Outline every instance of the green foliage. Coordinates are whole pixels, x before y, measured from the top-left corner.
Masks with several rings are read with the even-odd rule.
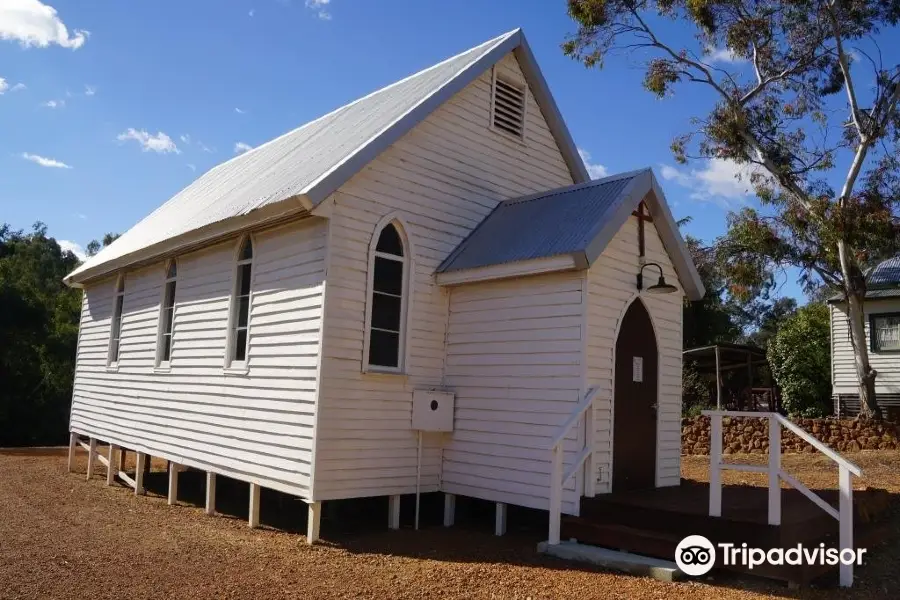
[[[683,311],[683,347],[688,348],[709,345],[719,342],[731,342],[736,341],[741,332],[736,320],[736,309],[724,299],[726,284],[721,271],[715,261],[715,255],[712,249],[703,246],[700,240],[687,235],[685,241],[706,290],[706,294],[701,300],[694,302],[686,301]]]
[[[691,417],[699,415],[702,410],[714,407],[713,394],[715,384],[698,373],[692,361],[687,360],[683,363],[682,382],[682,412],[684,417]]]
[[[0,326],[0,382],[0,447],[62,443],[66,439],[81,301],[81,292],[64,287],[61,279],[78,265],[78,259],[70,252],[62,250],[53,238],[48,238],[45,225],[37,223],[30,234],[12,230],[5,224],[0,229]]]
[[[804,417],[824,416],[829,413],[830,379],[830,325],[828,307],[823,304],[810,304],[799,309],[796,314],[785,321],[768,344],[767,358],[782,394],[782,405],[789,414]]]
[[[590,67],[602,67],[608,58],[620,52],[631,62],[644,61],[644,88],[663,100],[686,85],[706,90],[715,103],[709,111],[691,120],[692,130],[677,136],[671,147],[677,162],[698,158],[730,161],[743,168],[761,203],[760,210],[748,208],[729,216],[728,232],[718,243],[718,262],[729,285],[729,295],[742,302],[771,296],[778,275],[790,266],[801,271],[800,281],[808,295],[825,285],[848,298],[853,346],[859,359],[857,375],[864,398],[863,416],[879,417],[874,384],[877,373],[870,366],[862,326],[866,268],[900,249],[900,137],[900,63],[879,48],[879,41],[894,42],[900,17],[900,1],[873,2],[858,0],[835,2],[768,0],[747,3],[730,0],[567,0],[568,12],[579,28],[563,45],[563,52]],[[721,49],[742,60],[739,65],[718,65],[710,53]],[[682,36],[666,39],[680,25]]]

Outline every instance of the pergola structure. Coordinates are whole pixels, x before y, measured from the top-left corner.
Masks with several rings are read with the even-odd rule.
[[[714,375],[716,383],[716,409],[721,410],[727,401],[722,395],[726,386],[723,378],[727,373],[740,369],[746,369],[746,380],[741,387],[745,393],[737,393],[737,410],[757,409],[756,402],[751,401],[750,406],[745,406],[744,398],[748,397],[752,400],[754,394],[765,394],[768,398],[768,411],[777,412],[777,390],[767,367],[765,374],[758,374],[760,366],[768,367],[765,351],[757,346],[728,343],[721,343],[713,345],[693,348],[682,351],[684,358],[692,360],[698,372],[705,375]],[[762,384],[754,387],[754,383]]]

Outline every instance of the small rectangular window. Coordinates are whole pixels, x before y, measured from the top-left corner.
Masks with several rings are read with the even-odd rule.
[[[124,276],[120,276],[117,280],[110,334],[110,341],[108,355],[108,365],[113,365],[117,364],[119,359],[124,299]]]
[[[253,250],[251,239],[246,238],[243,242],[238,255],[235,289],[235,294],[233,299],[231,321],[232,325],[231,336],[230,362],[243,362],[247,361],[249,319]]]
[[[174,305],[176,285],[176,281],[168,281],[166,285],[163,309],[163,319],[162,334],[163,338],[161,362],[170,362],[171,353],[174,315]]]
[[[874,351],[896,351],[900,350],[900,315],[872,315],[870,319],[870,334],[872,341],[872,346]]]

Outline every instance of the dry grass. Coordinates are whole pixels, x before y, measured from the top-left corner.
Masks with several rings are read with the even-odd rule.
[[[0,598],[511,598],[676,598],[713,599],[789,597],[836,598],[900,598],[897,570],[900,548],[896,534],[889,546],[871,550],[871,564],[858,571],[858,584],[850,595],[835,589],[791,591],[778,584],[729,580],[707,583],[668,584],[571,565],[535,555],[534,548],[540,528],[519,526],[510,515],[510,534],[500,539],[491,535],[490,524],[464,524],[448,530],[432,525],[419,532],[407,529],[395,532],[381,530],[384,513],[371,517],[379,523],[351,534],[329,533],[329,523],[323,523],[324,543],[310,548],[299,533],[271,528],[251,531],[240,518],[207,517],[197,505],[168,506],[162,496],[135,497],[127,487],[105,487],[100,466],[93,481],[84,482],[85,458],[79,457],[80,474],[66,474],[64,456],[0,455]],[[900,493],[900,452],[860,453],[851,457],[866,470],[866,484]],[[811,455],[785,456],[786,468],[810,486],[834,485],[834,468]],[[688,457],[684,465],[685,477],[705,479],[705,459]],[[726,482],[758,483],[755,475],[727,473]],[[897,534],[900,521],[895,513],[890,525]],[[301,507],[292,502],[287,509],[299,512]],[[187,497],[191,487],[181,483]]]

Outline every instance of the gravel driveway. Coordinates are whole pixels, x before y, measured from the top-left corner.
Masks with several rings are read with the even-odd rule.
[[[369,525],[338,532],[341,515],[335,512],[322,526],[323,544],[306,546],[301,523],[285,518],[283,527],[276,514],[304,514],[300,504],[270,495],[263,497],[263,529],[249,530],[237,507],[232,516],[206,517],[199,500],[201,475],[183,480],[181,492],[187,501],[173,507],[166,504],[164,473],[154,473],[155,486],[147,497],[137,497],[123,485],[105,486],[105,469],[98,465],[93,480],[84,481],[85,455],[80,453],[77,473],[67,474],[64,455],[0,455],[0,598],[58,598],[75,599],[114,598],[497,598],[521,599],[530,598],[682,598],[719,600],[775,597],[870,598],[900,597],[897,563],[900,552],[897,514],[892,520],[893,540],[888,547],[870,550],[872,564],[858,571],[859,581],[851,596],[835,589],[794,591],[767,582],[729,579],[671,584],[595,570],[540,557],[533,551],[544,527],[524,522],[529,513],[510,514],[510,533],[502,538],[493,537],[490,520],[462,519],[456,528],[444,529],[429,517],[423,530],[386,531],[387,511],[368,514]],[[867,472],[869,485],[900,490],[897,468],[900,452],[853,455]],[[786,467],[807,482],[833,475],[808,455],[785,456]],[[705,478],[705,458],[685,458],[685,477]],[[410,521],[408,507],[404,504],[404,521]]]

